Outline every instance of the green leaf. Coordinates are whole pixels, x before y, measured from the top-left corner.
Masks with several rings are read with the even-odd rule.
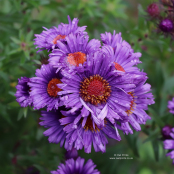
[[[27,34],[26,39],[27,44],[32,38],[33,36],[33,30],[32,30]]]
[[[13,101],[13,102],[8,103],[9,106],[14,107],[19,107],[19,105],[17,101]]]
[[[160,116],[158,116],[160,115],[156,113],[155,110],[153,110],[150,106],[148,110],[152,115],[152,117],[157,124],[162,128],[165,124],[162,120]]]
[[[156,161],[159,161],[159,144],[157,139],[152,141],[152,146],[153,148]]]
[[[156,131],[151,132],[149,136],[148,135],[147,139],[144,140],[143,143],[147,143],[145,142],[156,140],[157,136],[158,138],[159,133],[159,129],[154,130]]]
[[[137,144],[138,133],[139,132],[135,133],[132,135],[128,134],[130,135],[125,135],[125,137],[129,145],[133,152],[134,152],[135,156],[139,157],[138,147]]]
[[[21,41],[14,37],[10,37],[10,38],[14,43],[19,44],[21,43]]]
[[[24,119],[25,118],[27,117],[28,107],[27,107],[23,109],[24,111],[23,110],[24,115]]]

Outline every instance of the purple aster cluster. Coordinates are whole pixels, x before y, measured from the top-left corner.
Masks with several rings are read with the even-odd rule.
[[[46,128],[44,135],[47,136],[50,143],[58,143],[69,151],[75,148],[76,150],[83,149],[86,153],[90,153],[93,146],[96,152],[100,151],[105,152],[108,141],[107,138],[111,138],[120,141],[122,137],[118,134],[121,131],[126,134],[133,134],[133,129],[137,131],[141,130],[141,124],[145,124],[148,119],[151,119],[145,111],[154,101],[153,95],[149,92],[151,88],[150,84],[146,83],[147,78],[147,74],[139,69],[137,65],[142,63],[139,59],[142,53],[137,53],[131,48],[130,44],[123,40],[120,33],[113,32],[113,34],[107,32],[101,35],[101,41],[96,39],[89,40],[89,36],[85,30],[86,26],[78,27],[78,19],[71,20],[68,15],[69,24],[59,24],[58,28],[54,27],[36,35],[35,42],[36,48],[46,49],[50,52],[47,64],[43,64],[40,68],[36,70],[35,77],[29,78],[22,78],[17,86],[16,98],[20,105],[24,107],[33,105],[33,109],[39,109],[46,108],[46,111],[42,111],[42,115],[40,124]]]
[[[130,44],[123,40],[120,33],[113,32],[113,34],[108,32],[101,34],[101,41],[96,39],[89,40],[88,34],[85,30],[86,26],[78,27],[78,19],[74,18],[72,21],[68,15],[69,24],[59,24],[58,27],[53,27],[49,29],[45,29],[41,34],[36,34],[35,44],[39,51],[47,49],[49,53],[48,61],[36,70],[35,77],[27,78],[21,78],[17,86],[17,91],[15,95],[19,104],[23,107],[30,106],[37,110],[42,108],[41,115],[41,120],[40,125],[47,129],[44,133],[50,143],[58,143],[68,151],[70,156],[75,156],[77,159],[70,159],[66,161],[66,165],[61,164],[58,170],[51,172],[55,174],[62,173],[83,173],[96,174],[100,172],[94,170],[95,166],[90,159],[84,166],[84,160],[77,157],[76,150],[84,149],[85,153],[91,153],[92,146],[96,152],[106,152],[106,146],[109,138],[121,141],[120,131],[126,134],[133,134],[133,128],[136,132],[141,130],[141,124],[145,124],[150,117],[146,112],[148,105],[154,104],[154,99],[151,90],[151,85],[145,82],[148,78],[146,73],[140,70],[137,65],[141,63],[140,58],[142,53],[136,52],[131,48]]]

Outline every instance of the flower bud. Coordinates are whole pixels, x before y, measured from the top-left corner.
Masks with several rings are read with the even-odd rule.
[[[172,126],[168,125],[167,125],[163,127],[161,131],[162,134],[164,139],[171,139],[170,133],[171,133]]]

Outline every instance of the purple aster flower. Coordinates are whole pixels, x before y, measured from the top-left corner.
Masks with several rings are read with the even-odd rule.
[[[174,114],[174,99],[173,97],[172,101],[168,101],[168,105],[169,111],[170,113]]]
[[[60,79],[62,77],[60,73],[56,73],[56,69],[54,69],[51,65],[47,64],[48,65],[42,65],[40,69],[37,69],[35,75],[37,76],[31,78],[29,83],[27,84],[30,86],[31,90],[30,94],[33,100],[33,103],[34,109],[38,109],[42,108],[47,107],[47,111],[54,109],[59,109],[57,108],[61,105],[60,98],[57,94],[57,92],[61,91],[61,89],[57,87],[57,84],[62,83]]]
[[[129,133],[133,134],[133,132],[130,127],[130,124],[134,130],[139,131],[141,130],[140,124],[145,124],[147,120],[148,119],[152,119],[147,115],[148,114],[144,111],[148,109],[148,105],[154,104],[155,103],[154,100],[152,93],[148,93],[151,89],[151,85],[147,83],[145,83],[147,79],[147,76],[143,76],[141,80],[137,83],[136,82],[136,87],[134,90],[134,92],[129,92],[128,94],[132,96],[133,98],[131,102],[131,104],[130,109],[126,111],[127,115],[128,113],[127,122],[121,122],[121,128],[125,129],[125,132],[123,129],[123,132],[127,134]]]
[[[64,126],[61,126],[59,120],[64,117],[61,113],[60,110],[60,109],[64,109],[63,107],[59,107],[59,109],[58,110],[49,112],[45,111],[41,111],[42,118],[41,116],[40,120],[43,120],[39,123],[41,126],[45,126],[43,127],[48,128],[44,133],[44,135],[49,137],[48,140],[51,143],[60,143],[60,147],[62,147],[66,138],[66,134],[63,130]]]
[[[16,96],[16,100],[20,105],[22,107],[32,106],[32,99],[30,95],[30,90],[31,90],[28,84],[29,81],[30,83],[30,78],[25,77],[21,77],[21,79],[18,79],[18,85],[16,87],[17,90],[15,96]]]
[[[68,143],[67,145],[65,142],[65,148],[68,150],[73,148],[73,147],[77,149],[78,150],[83,148],[84,146],[84,151],[87,153],[91,153],[92,144],[96,152],[100,151],[105,152],[106,150],[106,145],[108,141],[106,137],[114,139],[119,141],[122,139],[121,138],[118,132],[119,125],[114,125],[107,119],[103,119],[103,124],[99,124],[100,120],[93,116],[89,113],[89,115],[82,115],[82,111],[74,113],[76,114],[71,114],[70,111],[61,111],[61,112],[64,116],[63,118],[59,120],[61,124],[61,125],[65,126],[63,130],[67,133],[66,139],[67,137]],[[97,112],[101,114],[101,109],[96,109],[94,113],[95,116]],[[94,122],[98,122],[98,126],[96,123]]]
[[[92,58],[87,61],[87,65],[84,72],[73,74],[65,74],[62,80],[62,84],[56,85],[64,91],[57,92],[60,95],[65,95],[61,99],[66,107],[71,107],[71,113],[81,108],[83,116],[89,115],[90,111],[95,122],[95,116],[100,120],[104,120],[104,118],[108,118],[111,122],[111,123],[115,123],[114,119],[119,119],[121,113],[122,117],[127,117],[126,111],[130,108],[132,99],[133,97],[127,93],[133,91],[135,87],[135,80],[141,79],[143,75],[135,74],[129,74],[125,73],[124,75],[120,75],[120,70],[119,74],[111,64],[110,65],[109,57],[101,52],[97,51],[94,55],[93,60]],[[97,108],[101,108],[101,113],[94,115],[93,111]]]
[[[91,152],[92,144],[96,152],[100,151],[105,152],[106,150],[106,145],[108,142],[106,137],[115,139],[119,141],[122,139],[118,133],[117,126],[115,130],[112,124],[106,119],[102,122],[104,122],[104,126],[98,126],[94,121],[90,113],[86,116],[82,116],[82,111],[76,111],[76,112],[72,114],[68,111],[61,107],[56,111],[46,112],[47,111],[42,111],[42,117],[39,119],[44,120],[39,124],[49,129],[44,132],[44,135],[49,137],[48,139],[50,143],[60,143],[61,148],[64,144],[65,149],[69,151],[68,156],[77,156],[77,153],[73,150],[74,148],[78,150],[83,148],[84,146],[84,150],[87,154]],[[99,121],[96,117],[95,120]],[[97,109],[96,112],[100,112]]]
[[[100,174],[100,172],[96,169],[95,168],[96,166],[90,158],[86,163],[85,165],[84,163],[85,161],[86,160],[80,157],[79,156],[76,160],[72,159],[70,159],[66,160],[65,164],[63,164],[61,163],[58,167],[57,171],[51,171],[52,174]]]
[[[165,33],[171,32],[174,28],[174,26],[173,21],[167,18],[165,19],[164,19],[160,22],[159,27],[162,32],[167,32]]]
[[[66,37],[66,39],[67,43],[65,44],[59,41],[57,41],[57,44],[60,49],[54,49],[51,54],[49,54],[50,59],[49,60],[50,64],[58,69],[57,71],[63,68],[70,71],[70,72],[75,69],[75,68],[79,70],[84,68],[86,64],[86,62],[89,58],[89,56],[98,50],[101,45],[99,40],[93,39],[88,42],[89,38],[89,36],[79,35],[81,34],[77,35],[70,34],[70,35]]]
[[[46,30],[41,32],[43,33],[39,34],[35,34],[36,39],[35,37],[34,41],[36,42],[33,44],[38,46],[35,48],[41,48],[37,51],[41,51],[47,49],[49,51],[57,47],[57,41],[59,40],[64,42],[65,40],[66,42],[66,36],[67,36],[71,33],[76,34],[80,33],[87,34],[87,33],[83,31],[86,29],[86,26],[80,27],[78,27],[78,20],[79,19],[75,18],[71,21],[70,17],[68,15],[68,18],[69,24],[66,24],[62,23],[57,26],[59,27],[53,27],[49,29],[42,27]]]
[[[131,47],[126,47],[128,46],[118,43],[116,43],[114,47],[114,50],[112,46],[108,45],[102,47],[102,51],[106,53],[109,58],[111,62],[113,62],[114,65],[116,70],[119,71],[123,72],[136,74],[140,74],[140,70],[136,67],[134,66],[137,65],[139,63],[141,63],[141,61],[139,61],[139,57],[141,56],[141,53],[135,53],[131,52]]]
[[[105,34],[102,33],[101,35],[101,39],[104,45],[110,45],[115,51],[115,46],[116,48],[118,43],[122,45],[122,46],[126,46],[129,50],[129,54],[133,53],[134,51],[135,50],[131,49],[131,47],[129,43],[124,40],[122,40],[121,33],[121,32],[116,34],[116,33],[114,29],[113,35],[109,32],[105,32]],[[138,53],[137,57],[139,56],[140,58],[141,54],[142,53]]]
[[[164,141],[163,140],[164,145],[164,149],[167,149],[172,150],[170,152],[166,154],[166,156],[170,156],[171,159],[173,159],[173,165],[174,163],[174,128],[172,128],[171,131],[170,135],[172,138],[173,139],[168,139]]]

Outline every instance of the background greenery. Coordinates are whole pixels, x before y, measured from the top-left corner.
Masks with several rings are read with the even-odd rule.
[[[155,97],[155,104],[149,107],[148,113],[151,115],[152,119],[142,126],[142,132],[136,132],[132,135],[125,136],[121,134],[122,138],[120,142],[109,140],[106,153],[97,153],[85,154],[83,150],[79,151],[80,156],[86,159],[92,158],[98,169],[103,174],[174,174],[171,158],[165,156],[167,151],[163,151],[163,145],[161,139],[161,128],[167,124],[174,125],[174,119],[173,115],[168,113],[167,106],[167,101],[172,98],[174,91],[174,73],[173,69],[174,65],[173,42],[170,42],[170,38],[166,38],[162,35],[155,32],[156,26],[156,22],[150,21],[145,11],[151,0],[58,0],[0,0],[0,174],[48,174],[51,170],[55,170],[60,162],[64,162],[64,158],[65,150],[57,145],[48,143],[47,138],[42,135],[44,128],[39,126],[40,111],[34,111],[30,108],[20,108],[19,104],[15,101],[14,95],[16,91],[17,79],[22,76],[33,77],[36,69],[35,63],[39,63],[40,54],[37,54],[33,44],[34,34],[39,34],[42,30],[42,26],[49,28],[54,25],[57,26],[60,22],[67,23],[67,14],[72,18],[79,17],[79,26],[87,25],[87,31],[91,38],[100,38],[100,33],[117,31],[122,33],[123,39],[129,42],[134,50],[142,53],[141,61],[143,62],[139,67],[147,73],[149,78],[148,81],[152,86],[152,91]],[[134,159],[131,160],[111,160],[110,157],[114,157],[114,154],[127,154]],[[47,55],[49,53],[45,52],[43,54]]]

